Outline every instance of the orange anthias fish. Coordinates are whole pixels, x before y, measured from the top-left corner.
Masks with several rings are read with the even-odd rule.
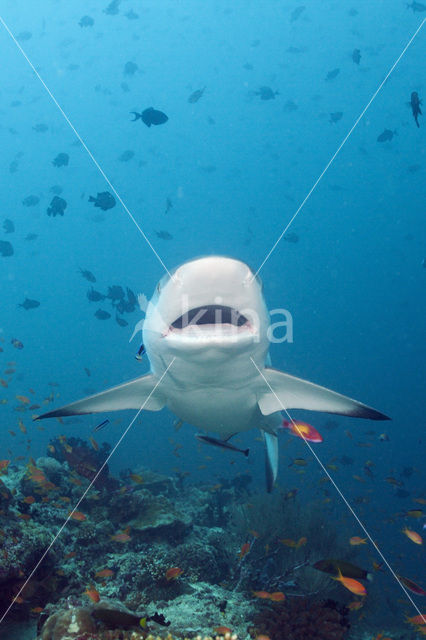
[[[307,441],[312,442],[319,443],[323,441],[323,439],[319,432],[311,425],[307,423],[300,421],[291,421],[283,420],[282,424],[283,428],[288,429],[292,435],[299,437]]]
[[[100,570],[95,573],[95,577],[102,578],[112,577],[114,574],[114,572],[110,569],[106,568],[101,570]]]
[[[116,541],[121,543],[125,543],[131,540],[131,536],[127,533],[125,532],[121,532],[123,533],[116,534],[111,536],[111,540]]]
[[[7,469],[10,463],[10,460],[0,460],[0,473],[8,474],[7,473]]]
[[[263,599],[268,599],[274,602],[282,602],[284,601],[286,596],[283,592],[274,592],[270,593],[266,591],[254,591],[252,592],[254,596]]]
[[[352,536],[349,541],[352,546],[355,546],[363,544],[367,544],[367,538],[362,538],[358,536]]]
[[[402,531],[410,540],[416,544],[420,545],[424,544],[421,536],[416,532],[405,527]]]
[[[286,546],[297,549],[303,546],[307,543],[307,538],[305,537],[300,537],[298,541],[291,539],[279,539],[279,543],[280,542]]]
[[[230,634],[231,633],[231,629],[225,626],[220,626],[213,629],[214,633],[220,635]]]
[[[238,554],[239,558],[242,559],[250,550],[250,546],[251,546],[249,542],[247,542],[243,544]]]
[[[177,579],[179,576],[183,574],[183,570],[181,568],[177,567],[172,567],[167,570],[165,574],[166,580],[169,581]]]
[[[93,587],[88,587],[84,593],[86,595],[95,603],[98,603],[100,599],[100,595],[98,591]]]
[[[407,622],[414,625],[425,625],[426,623],[426,614],[422,614],[415,616],[411,617],[407,617]]]
[[[353,578],[349,578],[342,575],[340,569],[338,569],[338,576],[332,578],[337,581],[338,581],[347,589],[356,595],[360,595],[363,596],[367,595],[367,591],[363,584]]]
[[[85,521],[87,518],[87,516],[81,512],[79,511],[73,511],[69,513],[69,516],[73,519],[80,522]]]

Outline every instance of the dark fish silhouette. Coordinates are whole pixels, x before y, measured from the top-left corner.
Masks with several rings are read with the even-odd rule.
[[[138,69],[138,65],[135,63],[131,61],[127,61],[124,67],[124,74],[127,75],[131,76],[135,74]]]
[[[14,251],[13,247],[11,243],[7,241],[0,241],[0,254],[4,257],[9,257],[13,255]]]
[[[36,239],[37,239],[38,235],[34,233],[29,233],[24,239],[27,241],[32,241]]]
[[[312,567],[320,571],[331,574],[337,574],[340,569],[344,576],[354,579],[372,580],[371,574],[365,570],[347,561],[335,559],[325,559],[316,562]]]
[[[426,11],[426,5],[423,4],[415,1],[414,1],[410,4],[408,4],[406,5],[407,9],[410,8],[414,11],[412,12],[421,12]]]
[[[121,2],[121,0],[111,0],[111,1],[108,5],[103,11],[105,14],[110,15],[117,15],[119,12],[119,6]]]
[[[396,130],[393,131],[388,129],[386,129],[378,136],[377,141],[380,142],[391,141],[395,134],[396,134]]]
[[[45,132],[48,130],[48,126],[46,124],[42,123],[39,123],[32,127],[35,132],[41,133]]]
[[[27,310],[36,308],[40,306],[40,302],[36,300],[25,298],[24,302],[17,305]]]
[[[115,300],[122,300],[125,296],[125,294],[123,288],[119,285],[113,285],[108,287],[108,290],[107,297],[112,300],[113,304]]]
[[[335,113],[330,113],[330,118],[329,122],[332,123],[336,123],[342,118],[343,114],[343,112],[333,112]]]
[[[6,234],[11,233],[12,233],[15,231],[15,227],[13,221],[9,219],[5,219],[3,223],[3,229]]]
[[[325,80],[328,81],[332,80],[337,77],[337,76],[340,72],[340,68],[336,68],[328,72],[326,77]]]
[[[169,232],[164,230],[159,230],[161,231],[155,231],[156,234],[158,238],[165,240],[169,240],[173,239],[173,237]]]
[[[133,121],[140,119],[149,127],[152,125],[159,125],[163,124],[167,122],[169,118],[165,113],[155,109],[153,107],[149,107],[140,114],[136,112],[130,112],[135,116]]]
[[[222,440],[218,439],[212,437],[199,434],[196,434],[196,438],[201,441],[205,443],[223,448],[237,452],[243,453],[247,458],[249,454],[249,449],[241,449],[233,445],[226,440]]]
[[[90,282],[94,283],[95,281],[96,283],[96,278],[92,272],[88,270],[83,270],[80,268],[79,267],[79,271],[84,278]]]
[[[95,290],[94,290],[92,286],[87,292],[87,297],[90,301],[94,302],[103,301],[106,297],[105,295]]]
[[[270,87],[266,86],[261,86],[258,91],[255,92],[255,95],[259,95],[261,100],[266,100],[275,99],[275,95],[279,95],[278,91],[273,91]]]
[[[414,119],[418,128],[420,127],[418,120],[418,116],[423,114],[420,108],[421,103],[422,105],[422,100],[419,99],[418,93],[414,91],[414,92],[411,93],[411,97],[410,104],[411,106]]]
[[[98,319],[103,320],[109,319],[111,316],[111,314],[106,311],[102,310],[103,309],[98,309],[94,314]]]
[[[188,102],[190,103],[194,103],[198,102],[203,95],[206,88],[206,86],[202,87],[204,88],[194,91],[188,98]]]
[[[69,164],[69,155],[65,153],[59,153],[56,157],[52,162],[53,165],[57,167],[66,166]]]
[[[354,48],[352,55],[352,59],[354,63],[359,65],[361,57],[360,51],[361,50],[356,48],[355,50]]]
[[[98,207],[105,211],[111,209],[116,205],[116,201],[112,194],[107,191],[98,193],[96,197],[90,196],[88,200],[89,202],[93,202],[95,207]]]
[[[49,207],[47,209],[47,215],[55,217],[55,216],[59,215],[63,216],[68,203],[62,198],[56,195],[55,195],[52,200]]]
[[[293,22],[297,20],[305,10],[306,8],[307,7],[303,5],[295,8],[292,12],[290,17],[290,21]]]
[[[118,157],[119,161],[123,162],[127,162],[131,160],[134,156],[135,155],[133,150],[126,150]]]
[[[91,16],[85,15],[80,19],[79,23],[78,23],[80,27],[89,27],[94,25],[94,20]]]
[[[121,318],[116,314],[115,318],[118,325],[123,327],[128,326],[128,322],[122,318]]]
[[[30,195],[25,198],[24,199],[22,202],[23,205],[29,207],[30,207],[34,206],[38,204],[40,200],[40,198],[34,195]]]

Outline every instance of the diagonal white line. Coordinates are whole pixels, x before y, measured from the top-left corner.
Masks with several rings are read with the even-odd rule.
[[[175,359],[174,356],[170,363],[155,385],[115,445],[78,501],[64,522],[55,536],[42,555],[18,592],[14,597],[10,604],[0,619],[0,624],[2,623],[20,595],[39,567],[50,550],[53,546],[71,518],[73,513],[76,511],[108,462],[142,411],[157,388],[160,384],[172,365]]]
[[[104,171],[85,142],[72,123],[39,73],[36,69],[19,43],[0,14],[0,22],[8,33],[19,50],[44,88],[66,121],[73,132],[84,148],[94,164],[122,206],[125,211],[140,233],[164,269],[171,278],[172,276],[159,254],[155,249],[135,218],[128,208]]]
[[[288,417],[293,426],[297,431],[299,435],[304,441],[306,445],[332,484],[342,500],[367,537],[387,567],[394,578],[404,592],[407,598],[419,614],[422,615],[416,604],[405,587],[400,581],[396,573],[376,543],[371,536],[367,529],[346,498],[316,453],[311,445],[306,439],[296,423],[293,419],[271,386],[268,381],[251,356],[249,357],[257,371],[272,393],[281,407]]]
[[[426,20],[426,17],[421,23],[387,73],[385,77],[376,90],[349,131],[344,138],[307,194],[285,227],[262,262],[253,276],[252,280],[255,278],[276,248],[314,191],[333,162],[372,103],[388,79],[423,26]]]

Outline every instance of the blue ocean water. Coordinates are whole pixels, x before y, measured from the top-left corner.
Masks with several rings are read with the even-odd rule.
[[[164,270],[136,223],[169,269],[200,255],[222,254],[246,261],[256,271],[308,194],[426,15],[424,4],[393,1],[317,2],[200,0],[97,3],[3,0],[0,6],[1,83],[0,87],[1,221],[12,220],[15,230],[0,229],[0,241],[12,243],[13,255],[1,257],[1,376],[8,386],[1,387],[1,459],[44,455],[50,439],[62,434],[86,439],[100,416],[88,416],[78,423],[31,423],[31,411],[20,413],[16,395],[26,396],[46,410],[146,373],[149,364],[134,359],[139,340],[128,341],[141,315],[139,310],[121,316],[129,325],[118,325],[110,301],[90,302],[86,294],[91,285],[79,270],[89,270],[96,278],[93,288],[104,293],[115,284],[150,297]],[[425,584],[424,551],[400,534],[404,525],[421,532],[423,520],[411,521],[394,515],[423,505],[412,500],[425,499],[424,446],[425,276],[425,125],[420,115],[417,129],[409,104],[413,90],[424,96],[425,31],[421,29],[260,271],[268,308],[287,308],[294,321],[294,341],[271,346],[273,366],[361,400],[393,418],[389,424],[342,418],[293,412],[323,433],[324,443],[315,449],[348,499],[396,572]],[[195,441],[192,426],[175,431],[173,414],[167,411],[143,414],[110,460],[111,472],[145,465],[160,473],[190,472],[189,481],[213,483],[249,471],[258,490],[264,490],[263,450],[254,433],[241,435],[232,442],[251,449],[248,460],[204,447]],[[283,433],[278,483],[308,496],[316,492],[323,473],[302,442]],[[134,222],[120,203],[106,211],[94,207],[88,197],[111,189],[99,169],[106,175],[134,218]],[[95,437],[114,445],[134,414],[126,412],[110,415],[111,424]],[[129,114],[152,106],[168,115],[164,125],[149,127]],[[339,496],[330,488],[335,513],[357,536],[362,533]],[[390,573],[380,577],[383,591],[392,601],[405,597]],[[55,193],[68,203],[63,216],[46,213]],[[297,456],[308,459],[309,479],[298,475],[289,464]],[[52,164],[59,153],[69,154],[66,167]],[[20,306],[27,299],[40,301],[39,307],[27,310]],[[104,321],[94,315],[98,307],[113,315]],[[261,99],[260,87],[270,87],[272,99]],[[191,93],[206,87],[198,101],[188,102]],[[53,402],[45,409],[42,401],[53,392]],[[341,456],[353,458],[353,465],[341,464]],[[22,341],[23,349],[15,349],[10,340]],[[377,141],[386,129],[392,139]],[[19,431],[18,420],[23,419],[27,433]],[[94,22],[84,27],[83,16],[90,16]],[[93,156],[78,140],[71,123]],[[411,611],[408,601],[398,613]],[[23,204],[32,195],[36,204]],[[359,63],[352,57],[359,48]]]

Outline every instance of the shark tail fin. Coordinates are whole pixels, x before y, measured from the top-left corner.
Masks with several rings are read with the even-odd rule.
[[[389,420],[386,415],[364,404],[326,388],[271,368],[265,368],[262,373],[266,381],[259,379],[258,404],[262,414],[267,415],[287,409],[295,408],[330,413],[375,420]]]
[[[165,405],[165,398],[156,388],[158,381],[154,375],[149,374],[91,396],[82,399],[36,417],[35,420],[47,418],[86,414],[120,410],[129,409],[142,409],[152,411],[160,411]]]

